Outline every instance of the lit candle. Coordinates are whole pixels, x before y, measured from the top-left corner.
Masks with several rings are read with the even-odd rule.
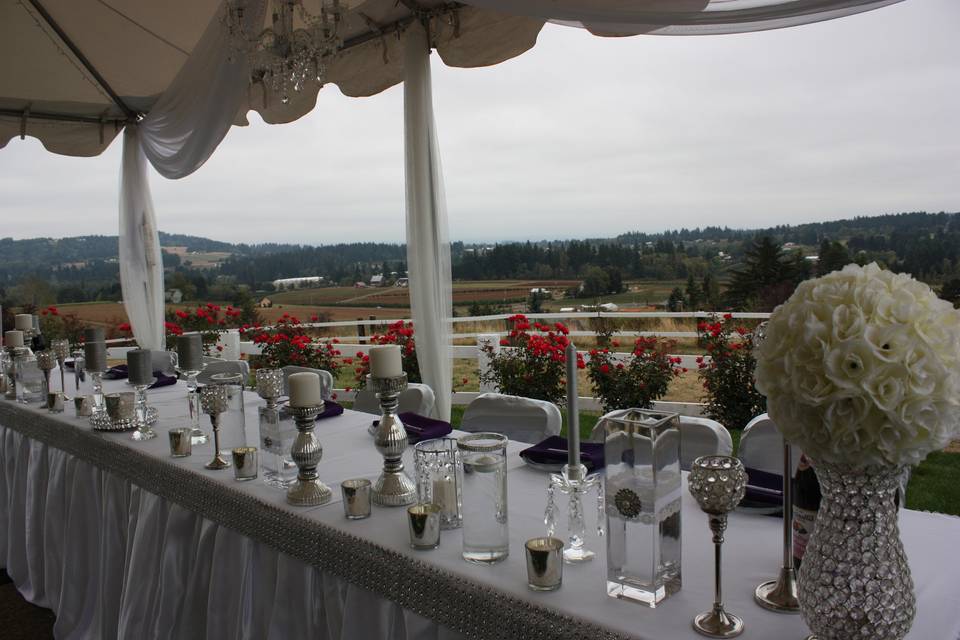
[[[290,407],[313,407],[323,405],[320,378],[316,373],[310,372],[301,372],[289,375],[288,383],[290,402]]]
[[[580,464],[579,423],[577,381],[577,349],[571,341],[567,346],[565,351],[566,363],[567,391],[568,456],[568,465],[573,468]]]
[[[399,346],[395,345],[372,346],[369,351],[369,359],[371,376],[375,378],[391,378],[401,376],[403,373],[401,355]]]
[[[33,327],[33,318],[32,314],[17,314],[15,317],[15,329],[24,332],[32,331]]]
[[[19,330],[8,330],[5,334],[4,342],[6,347],[11,348],[16,348],[23,347],[24,343],[23,332]]]

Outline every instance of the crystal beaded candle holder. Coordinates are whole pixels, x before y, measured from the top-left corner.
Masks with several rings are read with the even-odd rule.
[[[416,475],[418,502],[437,504],[441,509],[441,529],[458,529],[462,524],[462,503],[463,469],[461,455],[455,438],[438,438],[420,442],[414,446],[414,459]]]
[[[278,399],[284,392],[283,370],[262,368],[255,371],[256,391],[266,404],[258,408],[258,418],[260,445],[262,452],[263,479],[266,484],[279,488],[287,488],[297,478],[297,467],[291,456],[291,450],[297,431],[292,420],[282,420],[281,411],[277,404]]]

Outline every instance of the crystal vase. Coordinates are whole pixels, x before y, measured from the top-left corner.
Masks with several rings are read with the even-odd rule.
[[[803,559],[799,577],[799,600],[803,619],[819,640],[902,640],[910,630],[915,614],[914,584],[899,535],[898,516],[895,498],[903,468],[898,466],[872,467],[859,469],[827,464],[816,464],[823,496],[814,531]]]

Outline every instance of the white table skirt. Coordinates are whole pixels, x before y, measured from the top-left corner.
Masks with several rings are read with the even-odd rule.
[[[522,541],[543,533],[545,475],[525,467],[515,453],[522,447],[511,442],[509,469],[511,553],[506,561],[490,567],[471,565],[460,560],[460,531],[447,531],[437,551],[417,552],[408,549],[404,509],[377,508],[369,520],[345,521],[340,503],[302,510],[285,504],[283,494],[259,482],[235,483],[231,472],[203,470],[212,446],[196,447],[192,458],[169,459],[164,429],[182,423],[184,401],[180,384],[150,395],[161,412],[160,439],[134,444],[128,434],[92,434],[86,421],[0,402],[0,561],[27,599],[56,611],[58,638],[484,638],[639,638],[645,640],[691,640],[698,637],[690,627],[691,616],[710,607],[712,596],[712,547],[705,517],[687,495],[683,501],[683,589],[654,610],[606,597],[604,588],[605,560],[601,541],[590,535],[589,544],[600,553],[594,562],[565,568],[563,588],[553,593],[534,593],[526,588]],[[956,589],[960,518],[903,510],[900,527],[916,584],[919,613],[908,640],[960,640],[960,590]],[[752,601],[753,587],[777,574],[781,525],[777,519],[733,514],[724,551],[725,596],[729,610],[746,619],[745,639],[803,638],[807,631],[799,616],[780,615],[758,608]],[[333,487],[346,477],[375,476],[380,463],[365,429],[371,416],[347,411],[343,416],[318,422],[317,431],[326,452],[319,468],[321,478]],[[256,426],[255,395],[247,411],[248,439]]]

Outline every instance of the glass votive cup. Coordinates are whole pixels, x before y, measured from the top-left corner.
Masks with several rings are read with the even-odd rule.
[[[239,481],[248,481],[258,478],[258,451],[256,447],[236,447],[231,450],[235,479]]]
[[[61,392],[49,392],[47,398],[47,405],[49,413],[64,413],[65,395]]]
[[[441,507],[434,504],[419,504],[407,508],[411,548],[418,550],[427,550],[434,549],[439,545],[441,529],[440,524]]]
[[[346,480],[341,483],[341,488],[345,515],[347,519],[363,519],[371,516],[371,480],[361,478],[359,479],[350,479]]]
[[[77,417],[88,417],[92,416],[94,403],[93,396],[87,395],[78,395],[74,397],[74,402],[76,414]]]
[[[540,591],[552,591],[560,588],[562,579],[564,541],[550,537],[539,537],[528,540],[525,544],[528,581],[528,586],[531,590]]]
[[[171,456],[177,458],[190,456],[192,453],[191,437],[192,429],[184,427],[170,429],[168,433]]]

